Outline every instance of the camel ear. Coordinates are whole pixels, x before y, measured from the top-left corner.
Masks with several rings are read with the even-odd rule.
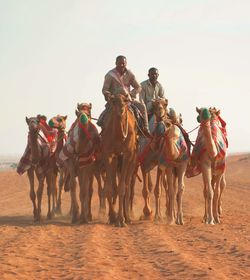
[[[29,120],[27,116],[25,118],[27,124],[29,124]]]
[[[200,110],[201,111],[197,106],[196,109],[196,110],[198,114],[200,114]]]
[[[89,108],[92,109],[92,103],[89,103]]]
[[[64,118],[62,119],[66,120],[67,119],[67,115],[66,115],[62,117]]]
[[[77,109],[79,112],[81,108],[81,104],[79,103],[77,103]]]

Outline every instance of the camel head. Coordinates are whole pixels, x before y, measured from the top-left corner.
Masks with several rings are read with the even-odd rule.
[[[67,115],[66,116],[58,115],[50,119],[48,123],[50,127],[55,128],[57,128],[59,130],[64,130],[66,129],[66,125]]]
[[[211,114],[209,109],[207,108],[200,108],[196,107],[196,110],[199,115],[198,114],[197,121],[200,123],[207,121],[210,119],[211,119]]]
[[[90,117],[91,119],[91,114],[92,104],[90,103],[77,103],[77,108],[75,112],[77,117],[79,117],[80,114],[83,113],[87,115],[89,119]]]
[[[213,119],[217,119],[220,114],[220,110],[218,110],[214,107],[210,107],[209,110],[209,111],[211,115],[212,120]]]
[[[178,124],[182,125],[183,121],[182,116],[181,114],[177,114],[175,110],[173,108],[169,108],[168,115],[171,120],[173,124]]]
[[[36,117],[32,117],[28,118],[26,115],[26,122],[28,126],[30,132],[38,133],[38,132],[40,129],[39,123],[40,123],[39,119]]]
[[[152,101],[153,113],[155,114],[156,118],[156,119],[160,120],[163,119],[164,115],[165,117],[167,113],[168,100],[164,98],[160,98],[156,99],[153,99]]]
[[[121,117],[125,111],[126,111],[128,106],[127,106],[130,101],[129,95],[127,94],[117,94],[110,96],[110,97],[108,101],[111,106],[112,109],[115,113],[116,111],[117,116],[119,116]]]

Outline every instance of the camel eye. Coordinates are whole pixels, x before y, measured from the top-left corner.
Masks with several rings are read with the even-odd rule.
[[[62,121],[62,119],[58,118],[57,119],[57,120],[60,124]]]

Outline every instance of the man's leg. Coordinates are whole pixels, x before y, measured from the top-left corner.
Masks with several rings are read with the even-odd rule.
[[[141,103],[136,100],[134,100],[132,101],[133,105],[134,105],[138,108],[142,116],[143,120],[143,134],[147,137],[151,137],[148,124],[148,117],[146,108],[145,104]]]

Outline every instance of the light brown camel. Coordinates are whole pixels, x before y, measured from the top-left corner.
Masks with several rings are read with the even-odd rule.
[[[47,219],[52,217],[51,207],[52,171],[49,165],[49,160],[53,147],[48,140],[46,136],[42,134],[41,128],[46,121],[46,117],[39,115],[37,117],[25,118],[29,128],[28,137],[28,141],[25,152],[19,162],[17,167],[17,171],[20,175],[27,171],[28,176],[30,184],[30,197],[32,201],[33,205],[33,213],[35,221],[41,221],[41,207],[42,197],[44,185],[44,181],[46,178],[47,186],[48,204],[48,208]],[[37,195],[35,192],[35,173],[38,180],[38,184]],[[53,130],[51,135],[55,135]]]
[[[197,138],[192,153],[192,165],[196,166],[197,171],[202,173],[204,186],[203,195],[204,193],[205,207],[205,213],[203,219],[204,222],[208,224],[220,223],[221,205],[221,194],[226,185],[225,176],[225,166],[227,143],[225,127],[225,122],[220,117],[220,111],[215,108],[195,108],[199,115],[197,120],[200,122],[200,126]]]
[[[184,177],[187,165],[189,155],[189,151],[182,133],[183,129],[181,127],[181,121],[172,108],[168,113],[167,107],[168,103],[166,99],[158,99],[153,101],[153,108],[156,119],[156,126],[153,134],[154,136],[153,141],[145,148],[149,151],[144,150],[145,155],[141,163],[141,167],[144,180],[143,185],[143,196],[145,201],[145,205],[143,210],[144,218],[150,217],[151,211],[149,204],[149,192],[147,186],[147,180],[145,177],[150,169],[158,165],[156,183],[154,190],[156,207],[155,208],[155,221],[161,220],[160,201],[161,191],[161,187],[160,183],[162,182],[166,192],[166,205],[167,211],[166,211],[171,225],[176,217],[175,223],[179,224],[183,224],[182,199],[184,188]],[[177,213],[175,216],[175,197],[177,200]],[[165,181],[165,172],[167,176],[167,184]]]
[[[104,187],[109,206],[109,222],[113,223],[117,226],[124,226],[129,223],[131,223],[129,212],[129,202],[131,178],[135,168],[135,164],[137,143],[137,131],[136,120],[133,113],[129,108],[129,97],[118,93],[117,95],[107,96],[108,102],[110,109],[107,113],[104,122],[104,126],[101,134],[102,136],[102,151],[105,165],[106,175]],[[116,175],[118,179],[118,196],[119,200],[118,215],[116,214],[115,209],[114,200],[113,202],[114,195]],[[118,166],[117,162],[121,156],[119,176],[117,176],[118,172]]]
[[[65,134],[67,116],[58,115],[56,116],[51,118],[48,123],[50,127],[57,129],[57,144],[55,152],[52,156],[50,160],[50,165],[52,169],[52,206],[52,214],[62,214],[61,205],[62,193],[64,182],[66,178],[66,171],[64,167],[60,168],[57,162],[60,153],[63,147],[67,137],[66,132]],[[59,190],[57,187],[57,182],[58,172],[59,174]]]
[[[80,189],[81,213],[79,222],[86,223],[92,219],[91,208],[91,199],[93,191],[93,177],[96,176],[99,190],[101,187],[101,180],[97,171],[97,166],[100,166],[96,163],[100,147],[100,137],[96,128],[91,121],[91,104],[83,103],[82,104],[78,104],[76,112],[77,116],[78,116],[76,120],[73,124],[70,130],[68,139],[64,147],[59,156],[59,160],[60,164],[66,166],[69,173],[69,185],[71,197],[72,217],[72,222],[74,223],[78,221],[79,215],[79,208],[76,197],[76,176],[78,178]],[[104,196],[100,197],[100,206],[105,207]]]

